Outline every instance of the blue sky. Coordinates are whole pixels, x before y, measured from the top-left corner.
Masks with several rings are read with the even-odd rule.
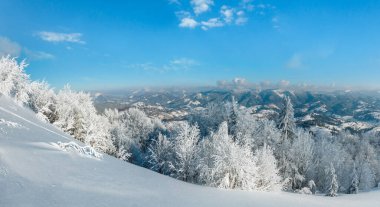
[[[27,72],[31,74],[32,79],[44,79],[57,88],[61,88],[66,82],[78,89],[96,89],[144,86],[195,85],[213,85],[219,80],[230,80],[236,77],[241,77],[253,82],[286,80],[292,83],[304,83],[328,85],[332,84],[356,86],[380,87],[380,1],[372,0],[363,1],[359,0],[294,0],[288,1],[260,0],[144,0],[108,1],[102,0],[80,1],[40,0],[0,0],[0,55],[9,53],[22,59],[26,58],[29,65]]]

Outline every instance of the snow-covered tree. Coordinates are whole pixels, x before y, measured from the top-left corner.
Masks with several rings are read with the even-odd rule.
[[[19,65],[15,59],[9,56],[0,58],[0,93],[12,97],[18,102],[23,104],[29,107],[36,112],[38,116],[46,120],[53,123],[64,131],[72,135],[76,138],[86,143],[103,152],[109,152],[114,150],[109,137],[108,126],[108,122],[98,115],[93,104],[90,96],[82,92],[75,93],[67,86],[56,96],[53,91],[46,82],[31,82],[28,75],[24,71],[26,65],[23,60]]]
[[[367,140],[369,144],[372,148],[374,154],[374,158],[371,158],[372,161],[370,162],[375,176],[376,184],[377,182],[379,187],[380,187],[379,182],[380,184],[380,133],[377,132],[373,130],[374,131],[367,132],[369,133],[362,134],[361,140]]]
[[[136,108],[131,108],[125,111],[119,112],[116,110],[109,109],[105,110],[105,115],[111,124],[111,129],[110,129],[112,140],[117,151],[121,151],[128,154],[128,160],[138,165],[148,167],[150,166],[149,161],[149,152],[148,148],[158,137],[161,132],[165,130],[163,125],[160,120],[156,119],[152,119],[149,117],[142,111]]]
[[[9,56],[4,56],[0,58],[0,93],[7,96],[14,98],[18,103],[22,104],[26,104],[29,99],[30,83],[29,76],[25,73],[24,69],[27,65],[25,61],[21,61],[19,65],[16,59]]]
[[[131,145],[133,144],[133,140],[132,140],[130,135],[129,132],[125,126],[124,119],[121,118],[121,114],[119,113],[117,109],[106,109],[104,112],[104,116],[108,121],[110,125],[110,133],[111,139],[115,148],[115,156],[120,159],[126,161],[130,160],[131,154]]]
[[[170,142],[167,137],[161,134],[159,134],[158,139],[153,142],[149,148],[149,157],[148,161],[151,169],[158,172],[162,174],[173,176],[174,170],[175,168],[173,164],[174,162],[174,152],[175,148],[173,147],[173,143]]]
[[[369,143],[367,140],[360,140],[357,144],[357,150],[355,156],[354,154],[355,166],[357,167],[357,171],[359,179],[359,188],[364,190],[368,190],[373,187],[375,186],[376,174],[376,169],[379,165],[379,161],[377,160],[376,155],[373,148]]]
[[[354,165],[352,174],[352,178],[351,185],[348,191],[349,194],[357,194],[359,190],[359,180],[358,175],[356,170],[356,166]]]
[[[58,118],[54,124],[79,140],[84,142],[86,133],[86,124],[90,121],[85,119],[85,116],[91,113],[95,113],[90,109],[94,108],[92,104],[91,98],[89,95],[82,92],[77,93],[71,90],[70,86],[66,85],[63,90],[59,91],[57,98],[57,104],[56,106]]]
[[[314,148],[314,141],[313,141],[310,133],[301,129],[297,129],[295,133],[294,139],[290,149],[288,153],[288,162],[291,164],[285,164],[284,175],[286,178],[290,178],[292,182],[292,189],[300,189],[307,184],[306,182],[306,177],[310,170],[313,164]]]
[[[329,181],[328,186],[329,184],[329,188],[327,189],[326,196],[334,197],[338,195],[337,193],[338,193],[339,186],[338,184],[337,175],[336,175],[334,166],[331,162],[329,168],[326,169],[328,175]]]
[[[255,159],[249,146],[241,146],[234,142],[228,134],[228,127],[227,122],[223,122],[215,133],[211,134],[210,139],[205,139],[201,145],[202,148],[201,153],[200,167],[199,165],[200,177],[199,175],[200,182],[206,185],[222,188],[232,188],[251,190],[256,189],[256,173],[257,171]]]
[[[232,98],[231,102],[226,104],[226,108],[228,116],[227,118],[228,128],[229,126],[228,132],[231,137],[235,140],[237,139],[237,133],[238,115],[238,104],[235,100],[234,96],[232,96]]]
[[[295,122],[293,105],[292,104],[291,100],[288,96],[284,96],[284,106],[279,116],[278,124],[278,128],[280,129],[282,135],[282,139],[285,140],[291,140],[294,138],[295,134],[295,130],[296,126]]]
[[[308,183],[308,187],[312,193],[313,194],[317,193],[316,192],[316,185],[314,181],[315,180],[310,180]]]
[[[149,145],[149,136],[154,130],[154,125],[151,119],[142,111],[138,109],[134,108],[131,108],[121,115],[126,129],[130,135],[129,135],[133,141],[134,139],[135,146],[139,148],[141,151],[145,151]]]
[[[257,173],[256,176],[256,188],[259,190],[266,191],[270,191],[277,190],[281,189],[281,178],[279,175],[279,171],[277,168],[277,161],[274,156],[271,148],[265,144],[262,148],[257,151],[255,156],[256,158]]]
[[[241,145],[250,145],[253,151],[255,151],[262,147],[266,144],[273,149],[277,149],[280,144],[281,146],[280,140],[281,142],[281,136],[280,132],[276,126],[274,122],[264,118],[259,119],[254,116],[251,111],[244,108],[240,108],[237,112],[236,135],[235,141]]]
[[[114,152],[114,148],[112,142],[109,131],[110,127],[107,119],[98,115],[92,101],[90,95],[83,92],[75,92],[70,89],[70,86],[65,86],[65,88],[58,93],[57,98],[56,110],[58,119],[53,123],[55,125],[84,143],[89,145],[100,151],[108,153]]]
[[[35,81],[30,84],[29,99],[28,104],[31,109],[36,113],[38,117],[42,118],[42,119],[51,123],[55,122],[58,118],[56,112],[56,103],[57,101],[56,96],[54,92],[50,87],[47,82],[44,81],[42,82]]]
[[[173,134],[174,148],[175,150],[174,156],[175,156],[174,162],[175,178],[186,181],[191,181],[195,174],[196,170],[196,164],[197,144],[199,140],[199,130],[197,125],[191,125],[187,122],[183,121],[184,122],[177,122],[177,125]]]
[[[204,137],[209,136],[211,132],[216,131],[221,123],[228,120],[228,113],[226,107],[224,103],[215,102],[211,102],[206,105],[206,106],[204,110],[193,110],[190,116],[189,117],[189,121],[192,125],[196,123],[199,127],[201,136]]]
[[[277,152],[281,147],[281,135],[280,131],[276,128],[275,122],[267,119],[261,119],[256,121],[256,124],[253,131],[253,139],[254,143],[253,145],[256,149],[265,145],[263,144],[266,144],[272,148],[274,150],[275,148]]]
[[[124,145],[120,144],[116,149],[116,145],[115,147],[115,151],[114,156],[119,159],[124,161],[128,161],[131,156],[131,152],[130,154],[128,150]]]
[[[341,143],[337,137],[330,134],[319,133],[315,139],[314,156],[314,160],[312,168],[310,175],[316,183],[319,191],[326,192],[330,186],[329,174],[325,171],[330,165],[331,162],[333,164],[339,185],[339,192],[347,192],[351,184],[351,177],[350,175],[352,171],[353,161],[351,154],[347,150],[346,146]]]
[[[84,118],[89,120],[85,122],[86,129],[85,127],[86,134],[85,137],[85,144],[89,145],[98,150],[105,153],[110,154],[115,154],[115,148],[113,145],[112,140],[110,134],[110,127],[109,123],[105,117],[98,115],[95,110],[94,112],[96,113],[90,115]]]
[[[379,160],[375,148],[376,144],[371,144],[370,142],[371,138],[366,135],[364,136],[360,135],[352,134],[348,132],[341,132],[335,139],[340,143],[341,143],[342,147],[350,156],[353,162],[349,167],[342,177],[352,178],[352,165],[354,165],[358,178],[359,184],[358,182],[359,189],[368,190],[376,185],[377,177],[380,172]],[[347,184],[344,182],[344,186],[347,192],[349,192],[352,184],[351,180],[347,179]]]
[[[258,147],[255,142],[257,137],[256,134],[258,131],[258,121],[249,111],[245,110],[241,110],[241,111],[236,112],[237,116],[237,120],[235,124],[234,131],[235,129],[235,137],[234,141],[241,145],[249,145],[252,147]]]

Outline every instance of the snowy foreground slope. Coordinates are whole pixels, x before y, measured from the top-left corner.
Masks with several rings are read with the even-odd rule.
[[[315,196],[295,194],[282,192],[251,192],[232,190],[224,190],[188,184],[137,166],[121,161],[109,156],[105,155],[100,159],[80,155],[74,152],[66,152],[57,147],[57,142],[69,142],[75,140],[54,127],[38,120],[33,112],[18,106],[6,97],[0,95],[0,207],[23,206],[170,206],[271,206],[275,207],[282,206],[346,206],[380,206],[380,190],[352,195],[346,195],[333,198],[322,196]]]

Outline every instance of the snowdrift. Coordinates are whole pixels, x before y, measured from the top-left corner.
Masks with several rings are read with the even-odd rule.
[[[347,207],[354,206],[380,206],[380,191],[374,191],[362,193],[355,195],[344,195],[334,198],[319,196],[304,195],[281,192],[252,192],[233,190],[225,190],[206,187],[185,183],[140,167],[127,163],[106,155],[100,156],[72,138],[51,125],[40,121],[32,111],[19,106],[7,97],[0,96],[0,207],[25,206],[37,206],[41,207],[64,206],[171,206],[269,206],[277,207],[282,206],[343,206]],[[97,156],[83,156],[81,152],[89,152]]]

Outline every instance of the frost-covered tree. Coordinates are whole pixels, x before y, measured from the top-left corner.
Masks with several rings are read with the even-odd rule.
[[[87,128],[86,129],[86,133],[85,144],[89,145],[98,150],[105,153],[110,154],[114,154],[115,152],[115,148],[113,145],[111,137],[109,131],[110,127],[109,123],[105,117],[98,115],[95,110],[95,113],[87,117],[84,117],[89,120],[86,124]]]
[[[241,145],[250,145],[253,151],[264,146],[264,143],[271,147],[273,149],[277,148],[280,143],[280,139],[281,135],[274,122],[264,118],[259,119],[255,117],[249,109],[242,107],[238,108],[240,109],[236,109],[236,121],[234,131],[235,129],[235,137],[234,141]]]
[[[122,119],[120,114],[117,109],[107,109],[104,111],[104,115],[108,121],[110,125],[110,133],[111,139],[115,148],[115,156],[120,159],[126,161],[130,160],[131,154],[131,146],[133,142],[129,133],[129,132],[125,126],[124,119]]]
[[[331,162],[335,169],[335,171],[339,185],[339,192],[347,192],[349,187],[351,184],[351,177],[350,175],[352,171],[353,161],[351,154],[347,151],[346,146],[343,145],[336,136],[332,136],[331,134],[323,133],[319,133],[315,138],[315,150],[313,169],[311,175],[316,183],[319,191],[326,192],[330,186],[329,175],[326,170],[330,165]]]
[[[112,140],[117,150],[123,148],[129,155],[129,161],[139,165],[145,165],[146,160],[148,151],[148,147],[151,141],[151,135],[154,131],[156,125],[154,121],[150,118],[142,111],[135,108],[131,108],[127,110],[122,112],[118,112],[117,110],[105,110],[105,115],[111,124],[111,132]]]
[[[129,152],[125,146],[120,144],[117,148],[115,146],[115,151],[114,156],[119,159],[124,161],[128,161],[131,156],[131,152],[130,154]]]
[[[281,135],[280,131],[276,128],[275,122],[267,119],[261,119],[256,122],[256,124],[253,133],[254,147],[258,148],[264,146],[264,144],[266,144],[272,148],[273,150],[275,149],[278,151],[281,147]]]
[[[54,124],[79,140],[85,142],[86,134],[86,124],[89,124],[89,120],[84,117],[90,114],[95,113],[95,108],[93,107],[90,95],[82,92],[77,93],[71,90],[70,86],[66,85],[63,90],[60,90],[57,96],[57,104],[56,106],[58,117],[57,121]]]
[[[30,83],[29,76],[25,73],[24,69],[27,65],[25,61],[21,61],[19,65],[16,59],[9,56],[4,56],[0,58],[0,92],[4,95],[9,96],[13,98],[19,103],[24,104],[28,103],[29,97],[30,87]]]
[[[294,138],[295,134],[295,130],[296,126],[295,122],[293,105],[292,104],[291,100],[288,96],[284,96],[284,106],[279,116],[278,124],[278,128],[280,129],[282,135],[282,139],[285,140],[291,140]]]
[[[84,143],[89,145],[102,152],[111,153],[115,150],[113,146],[109,131],[109,123],[105,117],[98,115],[91,98],[90,95],[83,92],[75,92],[70,89],[70,86],[65,86],[65,88],[58,93],[57,98],[56,110],[58,119],[53,123],[55,125]]]
[[[307,184],[306,182],[306,177],[311,169],[313,164],[314,148],[314,142],[312,138],[310,133],[301,129],[297,129],[295,133],[294,139],[288,152],[287,157],[287,161],[288,163],[284,165],[284,178],[290,178],[292,183],[292,189],[300,189]]]
[[[316,193],[316,185],[314,181],[315,180],[310,180],[308,183],[308,187],[313,195],[314,194]]]
[[[149,148],[149,157],[148,161],[150,168],[151,169],[165,175],[168,175],[173,176],[173,173],[175,169],[174,164],[173,166],[174,160],[174,154],[175,148],[173,147],[173,143],[170,142],[167,137],[161,134],[159,134],[158,139],[153,142]]]
[[[231,102],[226,104],[226,108],[228,116],[227,118],[228,128],[229,126],[228,131],[229,135],[234,139],[232,140],[236,140],[238,135],[237,134],[238,115],[238,107],[239,107],[237,102],[236,102],[234,97],[232,95],[232,99]]]
[[[271,148],[265,144],[264,145],[264,146],[256,152],[255,158],[256,158],[257,173],[256,176],[256,187],[258,190],[265,191],[270,191],[277,190],[281,189],[281,178],[279,174],[279,170],[277,168],[277,161],[274,156]]]
[[[181,122],[177,122],[176,126],[173,132],[172,138],[174,143],[173,146],[175,150],[174,155],[174,176],[178,179],[186,181],[191,181],[195,174],[196,170],[196,164],[197,144],[199,140],[199,130],[197,125],[191,125],[187,122],[183,121]]]
[[[380,183],[380,133],[373,131],[361,135],[361,140],[367,140],[372,149],[374,154],[373,159],[371,155],[371,159],[372,161],[370,162],[375,176],[376,183]]]
[[[329,180],[328,184],[329,188],[327,189],[326,196],[334,197],[338,195],[337,193],[338,193],[339,186],[338,184],[337,175],[336,175],[334,166],[331,162],[329,168],[326,169],[328,176]]]
[[[209,102],[206,106],[204,110],[193,110],[190,116],[189,117],[189,121],[192,125],[196,123],[199,127],[200,131],[200,135],[203,137],[209,136],[211,132],[216,131],[221,123],[228,120],[228,114],[227,109],[224,103],[213,102]]]
[[[350,194],[357,194],[359,190],[359,180],[358,175],[356,170],[356,166],[354,165],[352,174],[352,178],[351,185],[348,192]]]
[[[249,145],[252,147],[258,147],[255,142],[257,137],[256,135],[258,127],[258,121],[249,111],[245,110],[241,110],[237,112],[237,120],[235,126],[235,137],[234,141],[241,145]]]
[[[142,111],[138,109],[135,108],[131,108],[121,115],[126,129],[130,135],[131,139],[134,140],[135,145],[143,151],[145,151],[147,148],[149,144],[149,138],[150,133],[152,133],[154,129],[154,125],[151,118],[150,118]]]
[[[256,189],[256,173],[257,171],[255,159],[249,146],[241,146],[234,142],[228,134],[228,127],[227,122],[223,122],[215,133],[212,133],[209,139],[205,139],[201,145],[201,157],[199,169],[200,174],[199,178],[201,183],[211,186],[222,188],[241,189],[252,190]]]
[[[380,171],[378,155],[375,149],[376,144],[370,144],[370,137],[354,134],[347,132],[341,132],[335,139],[341,144],[343,149],[349,154],[354,163],[349,166],[350,167],[341,177],[351,178],[352,169],[354,164],[357,173],[359,184],[359,189],[368,190],[376,185],[377,179],[377,175]],[[351,180],[347,180],[343,185],[348,193],[352,184]]]
[[[368,190],[373,187],[375,186],[376,176],[376,169],[379,165],[379,161],[376,159],[376,155],[373,148],[369,143],[367,140],[360,140],[357,144],[357,150],[355,156],[354,154],[355,166],[357,167],[357,171],[359,179],[359,188],[364,190]]]
[[[42,119],[51,123],[55,122],[57,119],[56,109],[57,99],[53,89],[51,89],[47,82],[43,81],[41,82],[35,81],[30,84],[29,99],[28,104],[31,109]]]
[[[5,95],[12,97],[18,102],[30,107],[40,117],[48,121],[53,123],[64,131],[72,135],[76,138],[86,143],[103,152],[109,152],[114,150],[111,142],[109,138],[108,126],[108,122],[98,115],[93,104],[90,96],[82,92],[75,93],[67,86],[56,96],[53,91],[46,82],[31,82],[28,75],[24,71],[26,65],[23,60],[19,65],[15,59],[9,56],[0,58],[0,92]]]

